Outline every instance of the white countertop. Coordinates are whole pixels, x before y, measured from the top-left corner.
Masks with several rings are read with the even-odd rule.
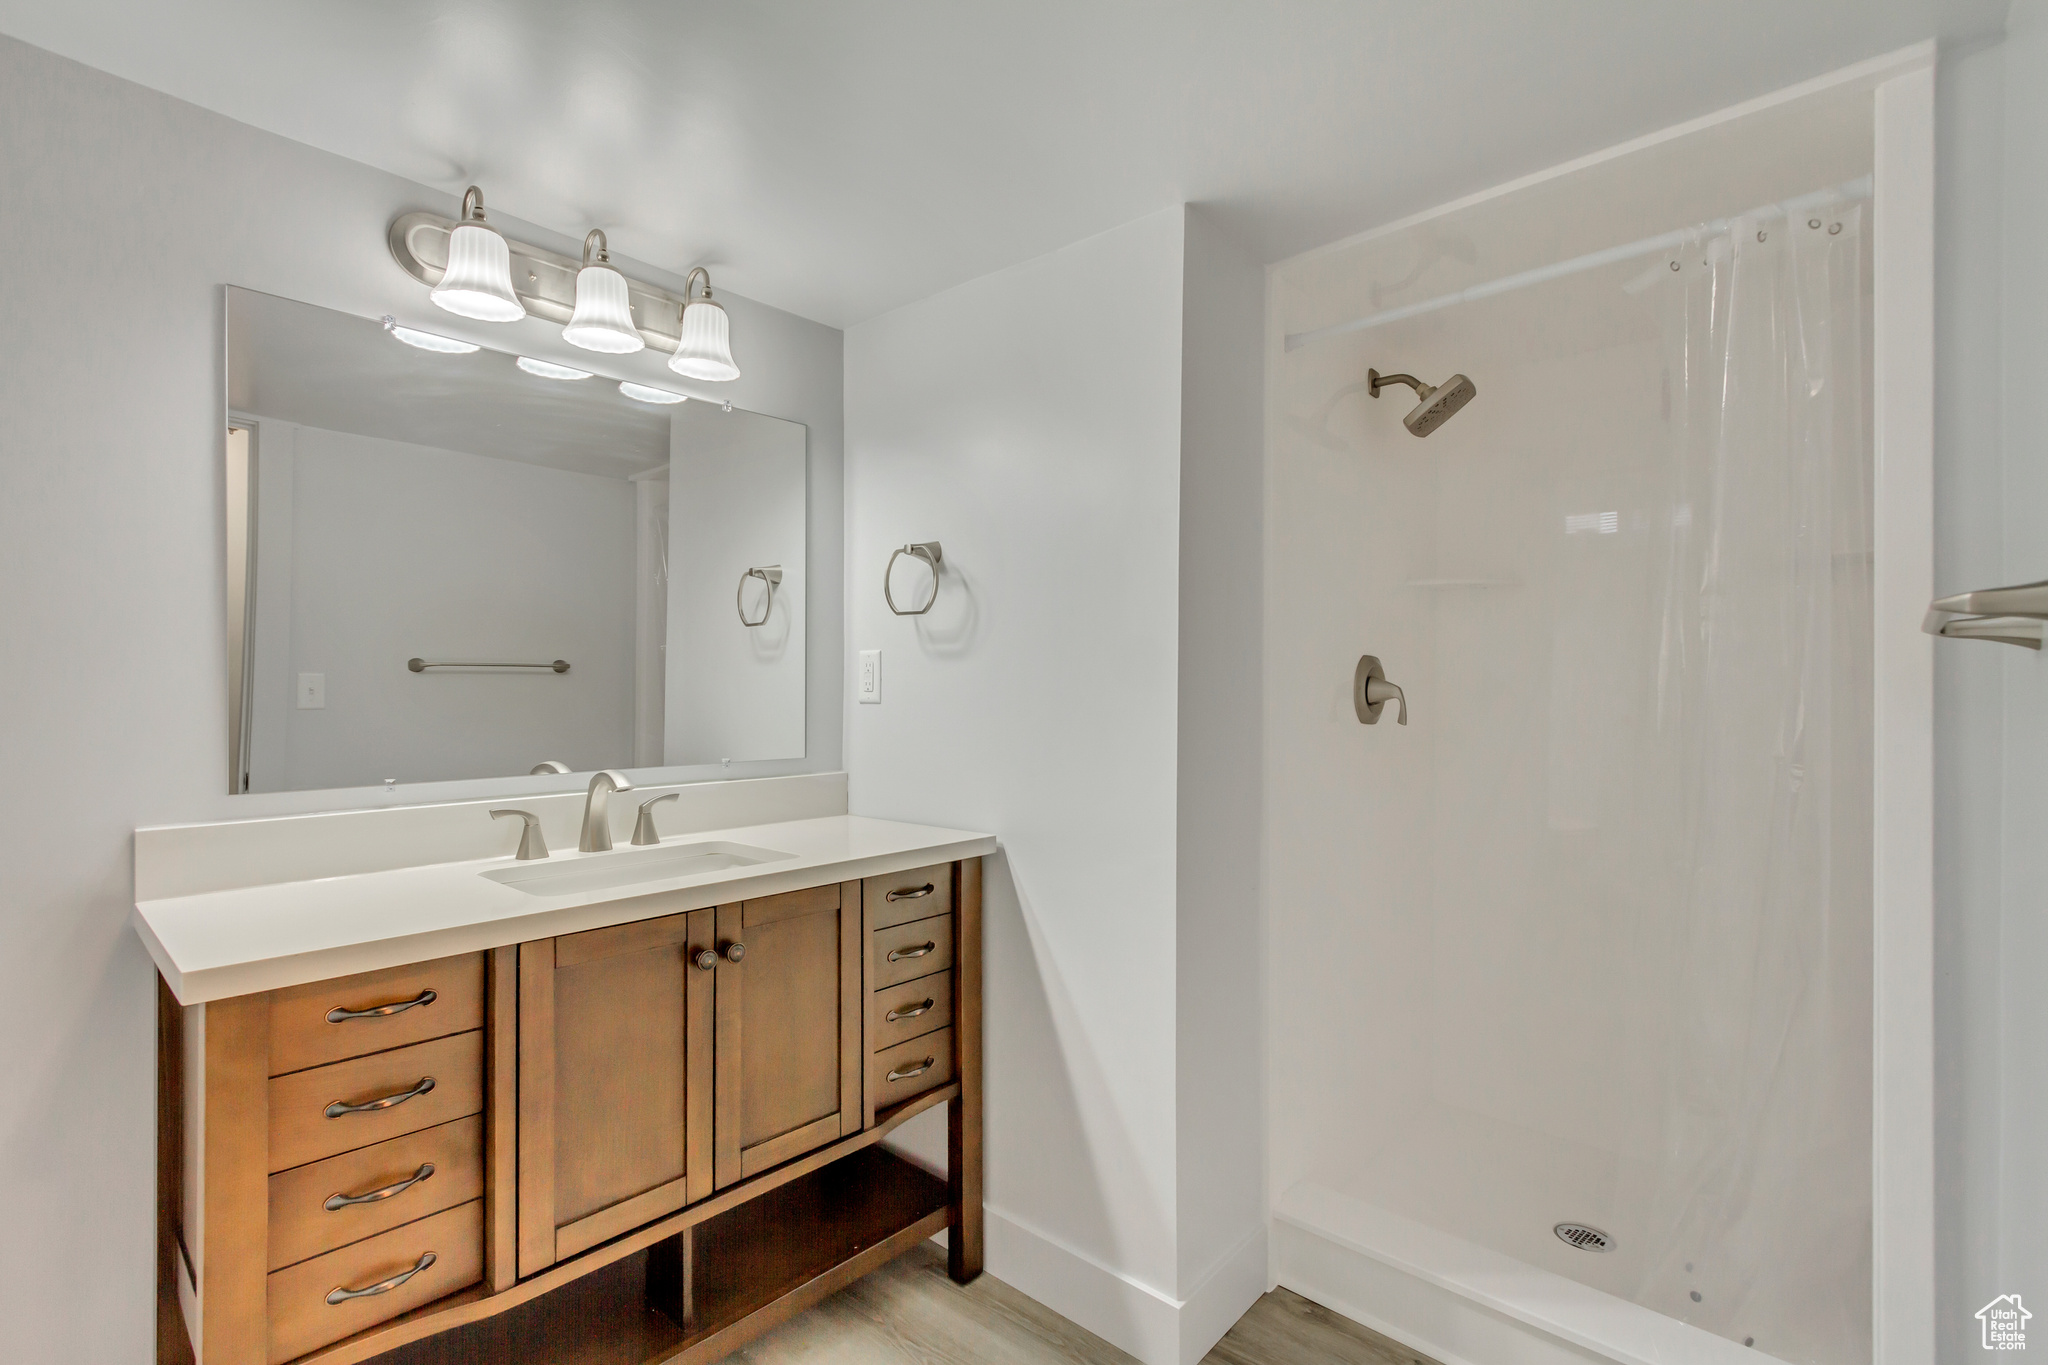
[[[852,880],[996,852],[999,844],[991,835],[845,815],[670,835],[663,847],[721,841],[793,854],[787,859],[594,891],[533,895],[485,878],[484,871],[546,865],[496,857],[261,885],[136,902],[134,925],[178,1001],[187,1005],[691,910],[828,882]],[[556,853],[550,865],[644,851],[621,842],[611,854]]]

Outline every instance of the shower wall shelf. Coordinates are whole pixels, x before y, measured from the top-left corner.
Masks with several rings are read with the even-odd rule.
[[[1975,591],[1935,599],[1930,605],[1921,627],[1926,633],[1949,638],[1987,640],[2037,650],[2043,649],[2044,631],[2048,631],[2048,581]]]

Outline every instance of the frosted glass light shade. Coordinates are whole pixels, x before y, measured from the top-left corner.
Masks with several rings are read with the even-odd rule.
[[[479,222],[460,222],[450,235],[448,266],[440,282],[434,286],[429,296],[435,304],[459,315],[483,321],[514,321],[524,317],[526,312],[513,290],[510,272],[510,250],[505,240],[495,229]]]
[[[593,351],[612,354],[627,354],[643,349],[646,342],[633,323],[628,297],[628,283],[621,273],[605,264],[585,265],[577,275],[576,301],[572,318],[564,327],[563,338],[571,344]]]
[[[565,381],[592,378],[592,372],[529,357],[521,356],[516,359],[516,366],[523,372],[542,378]]]
[[[670,369],[689,378],[711,381],[726,381],[738,378],[740,372],[731,355],[728,317],[720,304],[708,299],[698,299],[688,304],[681,315],[681,341],[669,364]]]
[[[676,404],[688,401],[685,395],[638,384],[627,381],[619,383],[619,391],[625,396],[639,402],[664,405]]]

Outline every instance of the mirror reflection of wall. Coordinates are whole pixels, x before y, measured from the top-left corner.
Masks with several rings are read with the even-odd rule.
[[[241,661],[230,701],[237,791],[297,790],[524,774],[546,759],[580,772],[600,767],[802,756],[805,428],[701,402],[656,406],[625,398],[614,380],[545,378],[498,351],[434,352],[401,343],[377,322],[233,288],[228,295],[229,461],[229,642]],[[743,558],[782,565],[772,658],[730,605]],[[678,759],[677,733],[714,735],[716,755]],[[729,605],[722,621],[701,606],[721,591]],[[687,661],[688,680],[671,677],[670,660]]]

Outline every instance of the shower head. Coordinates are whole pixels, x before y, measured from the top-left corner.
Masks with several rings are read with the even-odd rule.
[[[1476,394],[1476,386],[1464,374],[1455,374],[1441,385],[1433,386],[1424,383],[1407,374],[1382,375],[1375,369],[1368,369],[1368,388],[1369,396],[1377,399],[1381,387],[1388,384],[1405,384],[1412,387],[1422,401],[1403,418],[1404,424],[1415,436],[1425,437],[1468,403]]]

